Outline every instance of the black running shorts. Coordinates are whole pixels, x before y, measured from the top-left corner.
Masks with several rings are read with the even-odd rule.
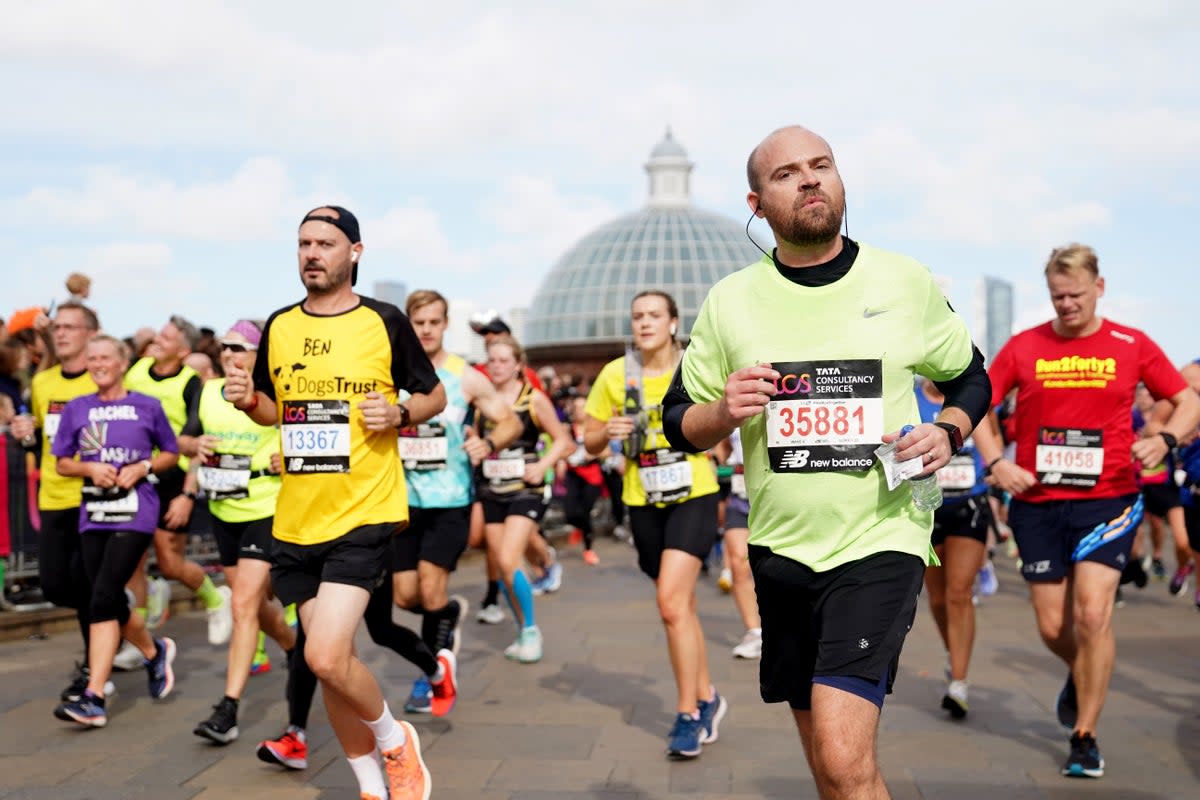
[[[410,521],[407,528],[393,537],[391,544],[392,556],[391,568],[395,573],[416,570],[419,561],[426,561],[450,572],[455,570],[459,559],[467,546],[470,521],[470,506],[452,508],[410,508]]]
[[[638,564],[642,572],[656,580],[659,573],[663,551],[668,549],[681,550],[703,561],[713,547],[717,533],[717,513],[719,498],[717,492],[661,507],[652,506],[628,506],[632,533],[638,554]]]
[[[235,567],[240,559],[252,559],[270,562],[275,541],[272,535],[273,517],[241,522],[225,522],[214,515],[212,519],[212,531],[217,544],[222,567]]]
[[[986,543],[990,517],[990,510],[987,505],[987,494],[954,502],[947,502],[934,512],[934,524],[932,532],[932,545],[938,546],[943,544],[947,536],[963,537]]]
[[[399,527],[399,523],[383,523],[358,527],[335,539],[317,544],[303,545],[275,540],[272,560],[271,581],[275,594],[285,606],[291,603],[300,604],[316,596],[321,583],[337,583],[360,587],[370,594],[382,583],[389,573],[390,540]]]

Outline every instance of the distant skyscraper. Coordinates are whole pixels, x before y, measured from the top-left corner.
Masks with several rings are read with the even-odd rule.
[[[502,317],[510,329],[513,336],[518,342],[523,344],[525,338],[526,326],[528,315],[528,307],[515,307],[509,310],[507,317]]]
[[[997,278],[985,276],[978,280],[976,302],[976,342],[988,360],[994,357],[1012,335],[1014,316],[1014,288],[1011,282]]]
[[[394,281],[377,281],[374,283],[373,298],[393,304],[402,310],[404,310],[408,292],[406,284],[402,282]]]

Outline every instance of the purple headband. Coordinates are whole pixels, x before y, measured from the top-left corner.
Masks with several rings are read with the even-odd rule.
[[[229,330],[230,333],[236,332],[245,338],[248,343],[256,347],[260,344],[261,336],[261,332],[257,326],[252,322],[245,319],[237,321]]]

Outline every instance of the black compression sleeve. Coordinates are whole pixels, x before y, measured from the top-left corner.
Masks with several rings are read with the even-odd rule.
[[[201,388],[198,377],[188,383],[183,395],[187,404],[187,417],[179,435],[195,437],[200,436],[203,432],[202,424],[199,418],[199,407],[202,390],[189,393],[194,380],[198,388]]]
[[[682,376],[682,360],[674,374],[670,385],[663,401],[663,424],[664,434],[673,447],[688,453],[697,453],[702,451],[687,439],[683,431],[683,417],[687,410],[695,404],[683,383]]]
[[[953,379],[946,381],[934,381],[934,383],[945,396],[944,407],[952,406],[958,408],[968,415],[973,430],[987,414],[990,407],[992,390],[990,380],[984,367],[984,357],[977,347],[973,347],[973,357],[967,368]]]

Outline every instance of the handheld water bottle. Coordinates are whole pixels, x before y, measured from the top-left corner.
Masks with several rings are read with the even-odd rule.
[[[943,504],[943,495],[935,474],[931,473],[927,476],[909,478],[913,504],[916,509],[923,511],[935,511]],[[901,439],[913,430],[913,425],[905,425],[901,430]]]

